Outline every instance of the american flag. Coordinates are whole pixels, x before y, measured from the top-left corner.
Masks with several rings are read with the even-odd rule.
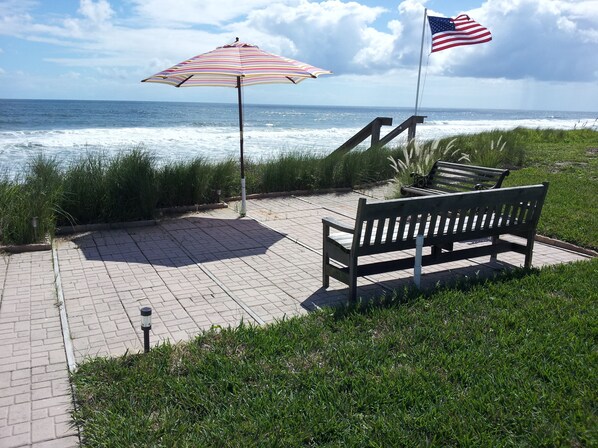
[[[473,20],[468,16],[463,14],[453,19],[451,18],[428,16],[428,19],[432,35],[432,48],[431,52],[435,52],[458,46],[478,44],[491,41],[492,37],[490,31]]]

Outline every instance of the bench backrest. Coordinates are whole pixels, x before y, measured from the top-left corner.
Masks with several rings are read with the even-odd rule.
[[[446,192],[448,193],[470,191],[480,189],[500,188],[505,177],[509,175],[509,170],[468,165],[441,161],[437,161],[433,166],[427,178],[427,187]]]
[[[414,248],[416,236],[421,234],[424,238],[425,245],[442,244],[503,234],[507,233],[527,237],[534,235],[549,183],[537,185],[478,191],[372,202],[368,203],[366,197],[359,200],[352,246],[352,251],[358,255],[365,255]]]

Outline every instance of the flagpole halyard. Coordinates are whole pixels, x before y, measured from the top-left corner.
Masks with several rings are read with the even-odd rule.
[[[423,51],[424,41],[425,29],[427,12],[427,8],[424,8],[424,15],[422,29],[421,45],[420,50],[420,55],[418,73],[417,83],[416,94],[415,108],[414,115],[417,116],[418,112],[419,92],[420,90],[421,70],[423,55]]]

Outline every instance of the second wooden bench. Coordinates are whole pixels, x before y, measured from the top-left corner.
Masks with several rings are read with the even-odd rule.
[[[436,195],[450,193],[500,188],[504,179],[509,175],[509,169],[501,169],[462,164],[442,161],[437,161],[433,166],[427,175],[419,173],[412,173],[413,184],[401,187],[401,195],[405,197]]]

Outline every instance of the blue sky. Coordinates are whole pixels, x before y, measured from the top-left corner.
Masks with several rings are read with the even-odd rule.
[[[183,60],[233,41],[236,36],[265,50],[334,71],[334,75],[306,81],[298,86],[258,86],[245,89],[245,103],[380,106],[412,107],[414,103],[424,6],[431,15],[453,17],[465,12],[492,31],[492,43],[455,48],[429,55],[430,37],[426,27],[421,104],[425,107],[522,109],[598,111],[598,0],[410,0],[398,1],[376,0],[79,0],[0,0],[0,98],[20,98],[236,102],[235,89],[211,88],[176,89],[166,85],[142,84],[140,80]]]

